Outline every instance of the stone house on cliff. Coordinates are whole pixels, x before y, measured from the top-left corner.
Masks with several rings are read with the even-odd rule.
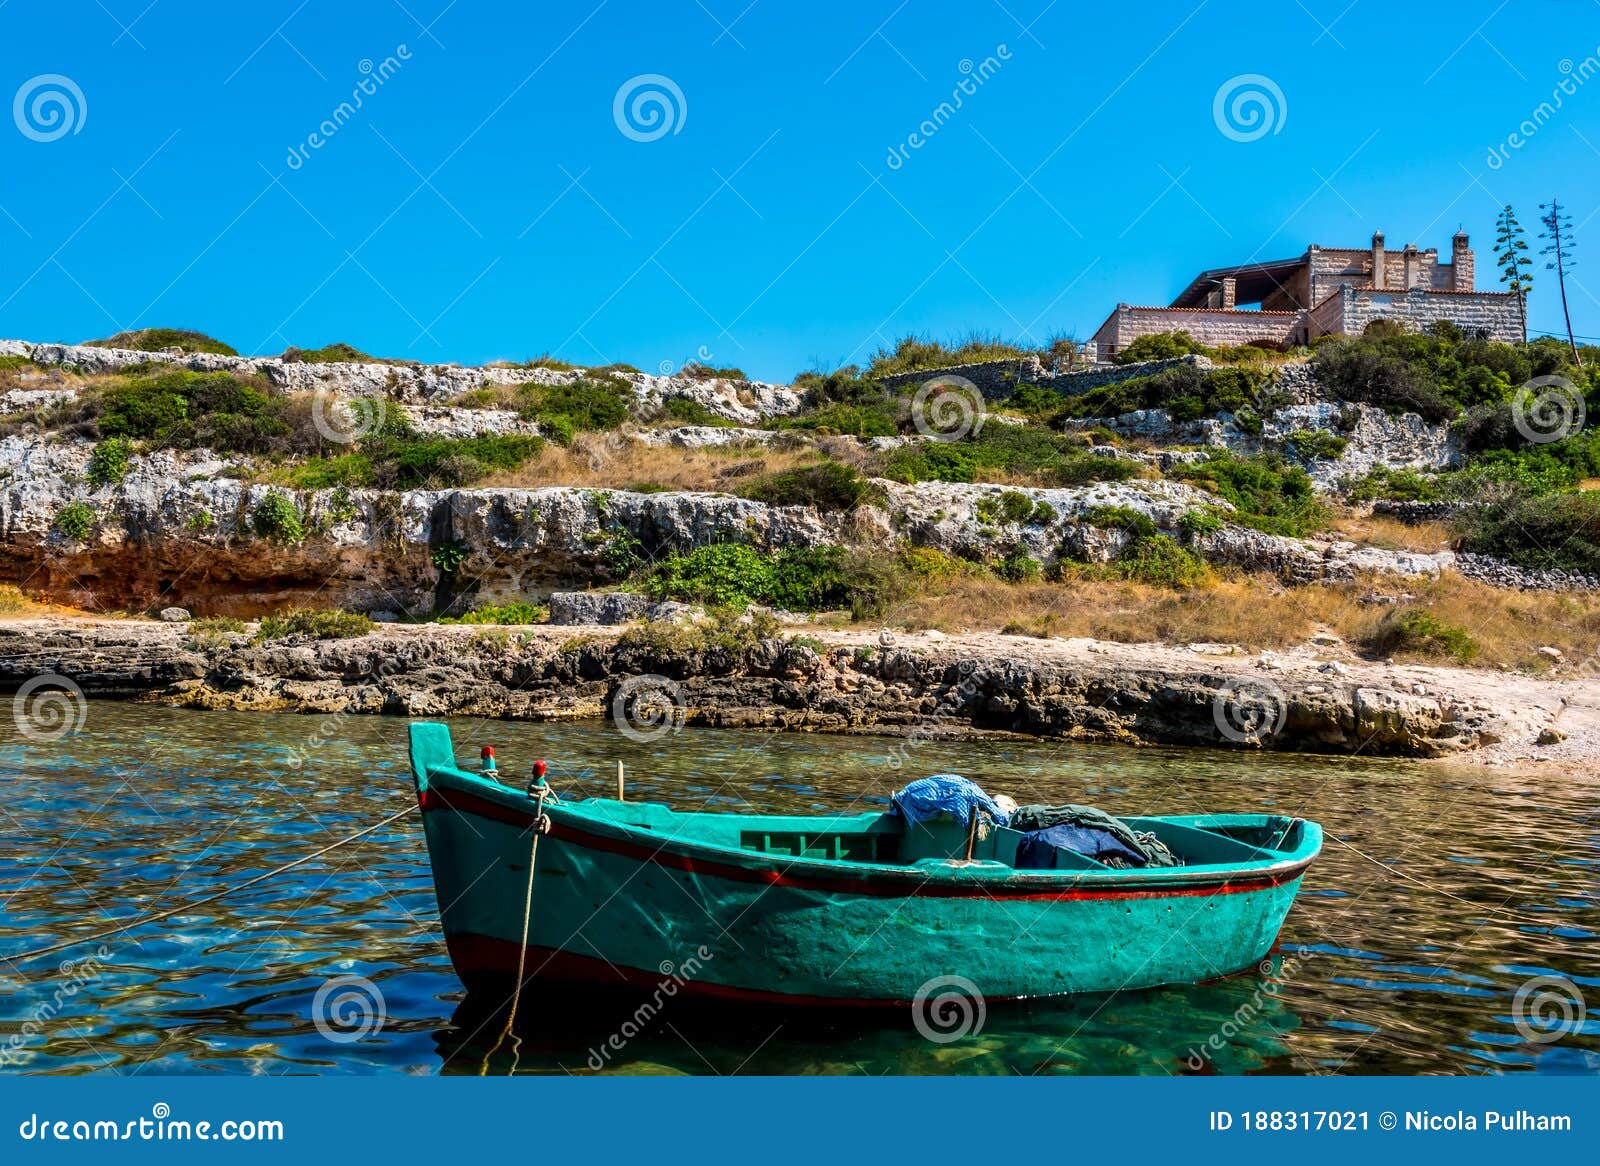
[[[1202,272],[1165,308],[1119,304],[1094,336],[1095,358],[1105,362],[1141,335],[1187,330],[1200,343],[1216,346],[1256,343],[1276,347],[1303,345],[1329,334],[1360,334],[1371,321],[1390,318],[1416,331],[1444,319],[1470,333],[1509,343],[1524,340],[1521,314],[1514,294],[1475,290],[1475,258],[1465,231],[1453,236],[1450,263],[1441,262],[1436,248],[1421,250],[1410,244],[1399,250],[1389,250],[1380,231],[1364,249],[1312,246],[1301,256],[1277,261],[1249,263]]]

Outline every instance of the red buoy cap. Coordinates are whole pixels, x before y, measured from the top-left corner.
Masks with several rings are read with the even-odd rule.
[[[533,762],[533,772],[535,777],[543,778],[547,774],[548,767],[545,760],[540,759]]]
[[[480,756],[485,759],[494,757],[495,755],[493,746],[486,745],[482,747]]]

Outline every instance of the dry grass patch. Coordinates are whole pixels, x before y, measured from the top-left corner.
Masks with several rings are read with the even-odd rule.
[[[620,434],[580,434],[568,448],[548,444],[537,457],[515,470],[493,475],[479,485],[490,487],[536,488],[554,486],[660,491],[732,491],[745,482],[760,475],[816,463],[817,453],[803,449],[788,450],[756,445],[742,445],[689,450],[678,447],[653,447]]]
[[[1600,597],[1577,593],[1508,592],[1450,574],[1436,580],[1365,579],[1347,584],[1286,587],[1271,578],[1231,575],[1210,586],[1177,592],[1133,583],[1092,580],[1008,585],[992,578],[963,576],[927,582],[919,595],[896,609],[888,623],[913,630],[932,629],[948,633],[989,632],[1062,638],[1083,637],[1126,643],[1230,642],[1254,651],[1301,646],[1324,627],[1341,636],[1356,654],[1405,662],[1453,663],[1468,659],[1475,665],[1546,672],[1556,665],[1539,648],[1559,648],[1569,669],[1600,653]]]
[[[1453,538],[1450,526],[1441,522],[1429,522],[1410,524],[1385,516],[1347,516],[1336,520],[1328,531],[1341,538],[1389,550],[1431,553],[1450,548]]]

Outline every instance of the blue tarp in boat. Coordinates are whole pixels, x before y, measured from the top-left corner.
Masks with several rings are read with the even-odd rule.
[[[1006,825],[1008,816],[984,790],[971,780],[955,774],[940,774],[912,782],[891,796],[893,805],[909,823],[920,823],[944,813],[952,814],[964,825],[969,824],[972,813],[976,810],[982,811],[989,821],[999,825]]]

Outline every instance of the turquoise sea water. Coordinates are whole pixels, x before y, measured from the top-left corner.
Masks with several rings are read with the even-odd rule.
[[[957,771],[1022,800],[1093,802],[1123,814],[1269,810],[1306,816],[1416,881],[1396,878],[1333,842],[1308,876],[1272,967],[1208,984],[1028,1006],[989,1006],[950,1044],[928,1040],[906,1017],[844,1018],[668,1005],[640,1021],[630,1003],[565,999],[542,990],[525,999],[520,1039],[493,1050],[499,1026],[478,1001],[466,1001],[445,955],[416,815],[238,895],[91,944],[0,969],[0,1073],[433,1073],[605,1071],[715,1073],[1600,1073],[1600,934],[1600,782],[1540,781],[1495,772],[1365,760],[1082,746],[1007,740],[908,746],[894,739],[685,729],[644,746],[601,724],[540,725],[461,720],[451,722],[461,752],[492,743],[510,773],[544,756],[564,792],[609,792],[618,758],[627,762],[631,797],[725,810],[837,810],[930,772]],[[0,740],[0,956],[115,926],[235,884],[361,829],[410,800],[402,719],[199,712],[92,702],[80,729],[54,742],[22,737],[5,717]],[[622,1048],[601,1052],[628,1025]]]

